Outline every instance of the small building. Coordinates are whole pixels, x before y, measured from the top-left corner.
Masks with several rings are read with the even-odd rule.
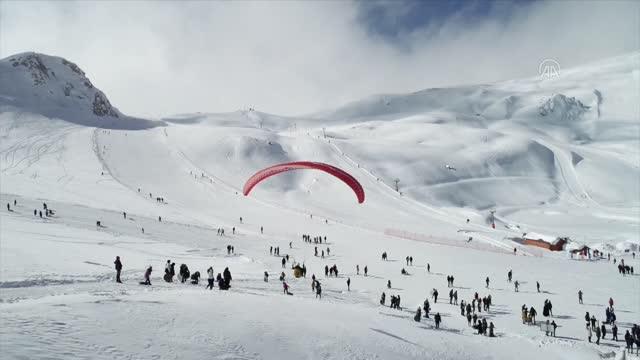
[[[582,256],[588,256],[591,250],[588,246],[584,245],[580,245],[582,246],[579,246],[570,250],[571,253],[574,254],[578,254]]]
[[[562,251],[567,243],[569,238],[563,237],[554,237],[531,232],[523,234],[523,244],[543,248],[552,251]]]

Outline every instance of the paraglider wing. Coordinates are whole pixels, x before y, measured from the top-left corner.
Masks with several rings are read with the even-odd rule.
[[[256,185],[265,179],[283,172],[302,169],[313,169],[323,171],[338,178],[348,185],[355,193],[359,203],[363,203],[365,199],[364,191],[361,185],[354,177],[342,170],[334,166],[325,163],[300,161],[280,164],[269,167],[259,171],[249,178],[245,184],[243,190],[244,195],[247,196]]]

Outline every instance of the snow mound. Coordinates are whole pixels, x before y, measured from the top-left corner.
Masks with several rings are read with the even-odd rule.
[[[161,124],[141,119],[130,118],[120,112],[117,108],[112,105],[106,95],[94,85],[79,66],[63,58],[32,52],[28,52],[11,56],[0,60],[0,111],[23,111],[43,115],[50,118],[57,118],[78,124],[109,128],[121,128],[134,129],[147,128]]]

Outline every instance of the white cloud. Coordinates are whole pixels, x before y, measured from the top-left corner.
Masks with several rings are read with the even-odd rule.
[[[430,87],[493,81],[535,75],[540,60],[553,57],[566,67],[640,49],[640,3],[605,1],[580,2],[562,1],[539,2],[519,9],[505,22],[492,19],[468,23],[463,16],[453,17],[442,27],[430,27],[405,35],[402,48],[377,37],[371,37],[358,20],[358,8],[354,3],[325,1],[319,2],[133,2],[111,1],[89,2],[0,2],[0,58],[22,51],[36,51],[65,57],[77,63],[124,113],[143,116],[160,116],[184,112],[209,111],[228,111],[251,106],[263,111],[281,114],[299,114],[335,106],[376,93],[407,92]]]

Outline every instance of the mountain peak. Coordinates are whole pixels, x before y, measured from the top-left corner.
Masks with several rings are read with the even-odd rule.
[[[5,68],[0,76],[4,85],[0,87],[1,94],[5,100],[10,99],[8,105],[25,105],[24,102],[30,99],[37,102],[34,110],[41,110],[44,115],[59,115],[59,110],[66,109],[72,112],[82,110],[99,117],[121,117],[120,112],[112,106],[106,95],[94,86],[85,73],[78,65],[66,59],[33,52],[27,52],[8,57],[0,61],[0,66]]]

